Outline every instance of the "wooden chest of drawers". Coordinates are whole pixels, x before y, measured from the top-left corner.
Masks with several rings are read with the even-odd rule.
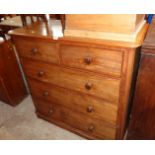
[[[15,44],[21,60],[27,79],[35,106],[37,115],[40,117],[83,136],[90,139],[123,139],[126,126],[126,121],[128,114],[128,109],[131,92],[131,87],[136,59],[138,55],[138,48],[141,44],[140,42],[135,44],[105,41],[89,40],[73,38],[64,38],[56,41],[51,39],[50,33],[45,35],[40,29],[44,29],[44,32],[48,32],[43,23],[31,27],[15,30],[11,32],[12,38]],[[35,33],[31,33],[34,28],[35,26]]]

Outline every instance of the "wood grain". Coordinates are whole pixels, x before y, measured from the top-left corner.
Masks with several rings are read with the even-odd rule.
[[[154,92],[155,79],[155,75],[153,71],[155,66],[155,55],[147,55],[143,54],[141,60],[140,68],[137,81],[135,95],[133,105],[131,118],[128,135],[128,139],[155,139],[155,132],[154,134],[155,128],[155,123],[154,125],[155,117],[155,112],[154,114],[155,106],[155,97],[153,92]]]
[[[144,20],[144,15],[142,14],[103,14],[67,14],[66,17],[66,29],[69,30],[80,30],[93,31],[106,32],[123,33],[123,34],[128,33],[132,33],[135,29],[138,24],[143,20]]]
[[[71,110],[62,106],[52,103],[48,104],[49,103],[36,98],[34,98],[34,100],[37,104],[37,112],[40,113],[44,114],[45,116],[49,118],[50,121],[55,120],[59,121],[57,122],[62,122],[69,125],[74,128],[76,128],[80,130],[88,135],[90,135],[97,139],[114,139],[115,137],[115,127],[109,125],[103,121],[96,119],[94,119],[87,117],[84,115],[80,113],[74,112]]]
[[[6,41],[0,44],[0,75],[1,95],[0,99],[1,99],[6,103],[11,105],[14,106],[20,103],[27,95],[27,91],[19,68],[15,54],[13,50],[13,47],[10,41]]]
[[[93,39],[96,38],[94,39],[106,40],[121,41],[123,40],[124,42],[128,42],[132,43],[139,42],[137,39],[137,35],[139,39],[140,37],[141,39],[141,35],[140,33],[143,28],[145,32],[145,28],[147,24],[148,25],[145,20],[141,22],[133,32],[128,34],[120,33],[105,32],[95,31],[78,30],[78,29],[65,30],[64,36],[65,35],[67,37],[78,37],[85,38],[89,39],[89,38]]]
[[[90,38],[74,37],[73,36],[67,37],[63,36],[65,37],[60,38],[57,40],[53,40],[51,29],[51,23],[52,21],[47,22],[49,23],[42,22],[30,25],[26,27],[21,28],[14,30],[9,31],[9,33],[12,37],[12,39],[14,39],[18,37],[23,37],[35,38],[45,40],[49,42],[50,41],[54,42],[71,43],[75,43],[73,42],[85,44],[87,46],[98,45],[103,46],[108,46],[109,48],[113,47],[122,48],[136,48],[140,46],[141,46],[143,40],[146,33],[147,29],[144,28],[143,34],[138,37],[142,39],[139,39],[135,42],[131,42],[123,40],[115,41],[117,40],[108,40],[104,39]]]
[[[86,115],[89,117],[97,118],[105,121],[111,124],[116,125],[117,107],[116,103],[112,104],[107,102],[99,98],[94,97],[81,93],[80,93],[59,87],[56,86],[51,84],[47,84],[30,78],[28,80],[31,91],[32,96],[34,96],[43,100],[48,101],[50,102],[48,103],[55,103],[66,107],[74,111],[77,111]]]
[[[42,41],[37,39],[24,38],[18,37],[17,39],[16,37],[15,43],[16,47],[19,52],[19,54],[23,57],[30,58],[35,60],[39,60],[53,63],[58,64],[59,64],[59,56],[58,52],[57,45],[56,43]]]
[[[9,97],[7,93],[7,90],[4,83],[2,78],[0,76],[0,101],[6,102],[9,103]]]
[[[155,112],[154,114],[155,106],[155,98],[154,94],[155,88],[154,90],[155,80],[155,75],[154,71],[155,65],[155,38],[154,40],[155,35],[154,31],[155,25],[155,21],[153,20],[150,26],[148,31],[147,36],[142,47],[142,52],[138,74],[137,80],[135,93],[134,96],[133,105],[131,113],[131,118],[129,124],[129,129],[127,137],[127,139],[142,139],[146,140],[150,139],[151,140],[155,139]]]
[[[84,47],[86,46],[81,47],[74,45],[71,46],[61,45],[60,50],[62,58],[62,63],[67,66],[72,67],[84,69],[96,72],[112,75],[120,77],[121,73],[121,66],[122,62],[123,52],[121,51],[110,50],[102,48],[94,48]]]
[[[134,85],[135,76],[134,72],[136,68],[139,57],[139,48],[135,49],[127,49],[127,51],[125,53],[123,61],[122,74],[124,74],[121,79],[120,90],[119,102],[118,109],[117,126],[118,124],[117,136],[115,137],[122,139],[123,139],[124,134],[127,128],[127,125],[129,117],[129,108],[131,104],[131,98],[133,94],[133,90],[131,90],[133,83]]]
[[[120,82],[118,79],[114,79],[102,76],[96,75],[93,73],[88,73],[80,71],[73,70],[45,63],[41,62],[28,60],[23,58],[22,60],[26,74],[29,77],[49,83],[53,84],[73,90],[100,97],[111,102],[113,102],[118,103],[119,91]],[[41,73],[45,73],[41,76],[37,74],[41,72]],[[91,89],[85,87],[90,84]]]
[[[20,55],[20,58],[27,78],[38,116],[42,118],[85,137],[91,139],[123,139],[126,128],[129,115],[128,114],[132,93],[132,87],[134,76],[134,70],[138,63],[136,61],[138,53],[146,32],[147,28],[141,29],[136,37],[136,42],[125,42],[125,40],[117,41],[101,39],[76,37],[63,37],[56,40],[52,39],[50,23],[41,22],[24,28],[15,30],[10,33],[15,43],[17,38],[24,38],[26,37],[30,40],[39,40],[39,42],[46,42],[52,45],[56,44],[57,48],[54,50],[58,53],[59,59],[59,63],[54,63],[43,58],[34,59],[33,56],[27,57]],[[93,134],[87,131],[90,130],[94,130]],[[52,107],[58,112],[54,113]],[[49,113],[54,114],[49,116]]]

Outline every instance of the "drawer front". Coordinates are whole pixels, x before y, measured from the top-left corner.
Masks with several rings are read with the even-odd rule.
[[[28,79],[31,91],[32,96],[34,96],[36,97],[52,103],[56,103],[60,105],[62,105],[72,110],[84,113],[86,115],[89,117],[99,118],[100,119],[110,123],[111,124],[116,125],[117,109],[117,105],[112,104],[104,101],[105,100],[100,99],[90,96],[74,91],[69,90],[59,87],[34,80],[30,79]]]
[[[60,49],[62,58],[62,63],[67,66],[73,67],[80,68],[96,72],[108,74],[116,76],[120,76],[121,74],[121,66],[122,62],[123,52],[119,51],[108,50],[100,48],[90,48],[86,47],[74,46],[68,45],[70,46],[64,45],[62,45]]]
[[[35,104],[37,107],[37,112],[38,112],[44,115],[50,120],[52,121],[52,120],[65,123],[73,128],[78,129],[87,134],[95,138],[100,139],[115,139],[115,131],[116,131],[115,127],[112,126],[100,120],[96,119],[92,119],[80,113],[75,112],[64,107],[56,104],[48,104],[48,102],[45,102],[39,99],[35,98],[34,100]]]
[[[59,64],[59,56],[58,52],[57,45],[56,43],[48,42],[47,41],[29,38],[22,38],[18,39],[15,39],[15,44],[18,51],[20,55],[20,56],[33,59],[38,60],[49,62],[57,64]]]
[[[46,82],[53,84],[70,89],[82,92],[88,94],[97,96],[105,99],[115,103],[118,103],[120,81],[102,76],[96,76],[93,74],[89,73],[81,72],[77,70],[73,70],[60,67],[53,65],[50,64],[37,62],[24,59],[21,61],[23,62],[25,71],[27,76],[30,77]]]

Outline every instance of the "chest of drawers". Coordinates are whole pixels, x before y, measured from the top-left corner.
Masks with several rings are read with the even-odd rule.
[[[64,38],[57,40],[52,40],[50,34],[42,34],[48,32],[43,23],[39,24],[35,28],[35,33],[32,33],[32,29],[34,32],[34,26],[17,30],[11,31],[12,38],[20,57],[22,64],[30,89],[35,106],[37,115],[42,118],[58,125],[64,128],[68,129],[89,139],[123,139],[126,127],[126,122],[128,114],[128,108],[130,99],[132,82],[134,69],[138,55],[139,47],[142,43],[133,44],[117,42],[80,39],[74,38]]]

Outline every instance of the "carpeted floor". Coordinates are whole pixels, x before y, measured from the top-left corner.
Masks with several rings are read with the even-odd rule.
[[[22,103],[16,107],[12,107],[8,105],[1,102],[0,103],[0,139],[7,140],[34,140],[81,140],[85,138],[83,138],[70,132],[55,125],[38,118],[35,114],[35,110],[30,96],[29,95]]]

